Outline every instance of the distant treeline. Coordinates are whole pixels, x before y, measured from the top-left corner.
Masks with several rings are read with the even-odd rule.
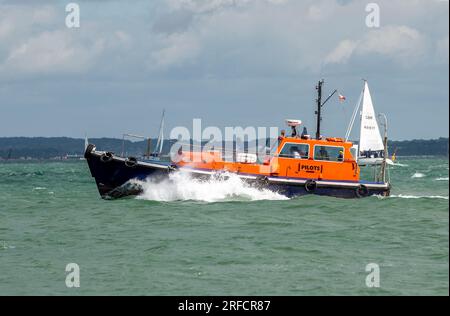
[[[52,137],[48,138],[42,137],[31,138],[27,137],[7,137],[5,138],[0,138],[0,159],[4,160],[11,159],[29,158],[38,159],[47,159],[70,156],[83,155],[84,147],[84,139],[77,139],[65,137]],[[438,156],[448,156],[448,150],[449,138],[438,138],[440,139],[425,140],[391,141],[389,144],[389,150],[391,154],[395,152],[399,156],[421,156],[425,155]],[[122,153],[123,142],[122,139],[106,138],[91,138],[89,142],[95,144],[97,149],[109,151],[119,154]],[[141,156],[147,152],[147,141],[143,141],[133,142],[125,139],[125,155]],[[163,152],[168,153],[173,141],[165,141],[164,144]],[[156,145],[157,139],[151,139],[151,151]]]
[[[26,158],[43,159],[62,158],[68,156],[82,156],[84,153],[84,146],[85,140],[65,137],[8,137],[6,138],[0,138],[0,159],[15,159]],[[96,145],[97,149],[113,152],[117,154],[121,154],[123,149],[125,154],[130,155],[140,156],[147,152],[148,145],[146,141],[131,142],[133,141],[111,138],[91,138],[88,142]],[[157,140],[152,138],[151,143],[151,148],[155,148]],[[166,142],[163,150],[168,151],[170,147],[170,143]]]
[[[449,150],[449,138],[445,138],[441,137],[441,138],[429,140],[417,140],[395,141],[391,141],[388,143],[389,151],[391,154],[395,152],[398,156],[448,156]]]

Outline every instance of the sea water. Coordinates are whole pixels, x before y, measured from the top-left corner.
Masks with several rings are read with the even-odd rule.
[[[159,185],[149,182],[143,183],[145,190],[141,196],[116,200],[101,200],[85,161],[0,163],[0,295],[235,295],[449,295],[449,191],[447,158],[402,158],[399,165],[391,167],[392,197],[373,197],[347,200],[328,197],[308,196],[290,199],[276,193],[249,187],[236,178],[203,182],[179,175]],[[71,270],[65,271],[70,262],[79,266],[79,287],[72,287],[66,282]],[[374,264],[379,267],[379,287],[367,287],[368,269]]]

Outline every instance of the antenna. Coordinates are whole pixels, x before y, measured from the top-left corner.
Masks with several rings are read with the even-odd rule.
[[[317,86],[316,87],[318,94],[316,101],[317,103],[317,111],[316,109],[315,113],[317,116],[317,123],[316,138],[318,141],[321,137],[320,128],[322,118],[321,117],[321,109],[326,103],[337,91],[337,89],[336,89],[328,96],[326,100],[322,103],[322,87],[324,83],[323,79],[319,81]]]
[[[320,139],[320,135],[321,135],[320,131],[321,115],[321,109],[322,105],[321,104],[322,90],[322,86],[324,82],[323,80],[320,80],[317,85],[316,88],[318,95],[316,100],[317,104],[317,109],[315,113],[317,116],[317,124],[316,135],[316,139]]]

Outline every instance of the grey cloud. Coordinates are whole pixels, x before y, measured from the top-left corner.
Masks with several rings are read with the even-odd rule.
[[[0,1],[0,105],[2,109],[0,120],[0,135],[41,134],[52,135],[52,128],[72,136],[82,135],[85,129],[92,128],[91,134],[102,136],[116,136],[125,130],[141,129],[142,133],[160,118],[152,116],[164,107],[168,110],[168,124],[187,124],[192,117],[201,116],[211,124],[274,124],[289,116],[302,118],[311,129],[314,123],[312,111],[315,81],[323,76],[327,81],[327,88],[338,87],[348,98],[348,109],[358,96],[361,76],[370,80],[377,108],[390,114],[393,138],[427,137],[440,136],[448,131],[448,3],[419,1],[380,0],[382,27],[377,30],[369,29],[364,25],[366,1],[337,1],[327,0],[293,1],[221,0],[209,1],[179,0],[122,2],[122,1],[82,1],[82,27],[78,30],[67,30],[64,25],[64,11],[61,2],[44,1],[28,6],[26,2]],[[333,105],[326,108],[325,121],[329,133],[339,133],[347,119],[342,106]],[[406,121],[422,121],[431,127],[425,131],[404,125]],[[38,127],[26,113],[43,113],[42,123]],[[33,21],[34,11],[51,13]],[[433,114],[423,109],[431,103]],[[68,114],[76,117],[78,121],[70,121]]]
[[[182,9],[167,13],[157,18],[153,25],[152,29],[154,32],[171,34],[177,32],[183,32],[187,30],[191,24],[194,17],[194,13],[187,10]]]

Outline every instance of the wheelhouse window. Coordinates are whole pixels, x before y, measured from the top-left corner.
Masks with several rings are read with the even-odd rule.
[[[305,144],[291,143],[286,143],[283,147],[279,154],[279,157],[287,158],[302,159],[308,159],[309,157],[309,145]]]
[[[358,157],[358,151],[356,147],[352,147],[350,150],[351,154],[354,160],[355,158],[355,161]]]
[[[314,160],[332,161],[336,162],[340,162],[344,161],[344,147],[326,146],[316,145],[314,149]]]

